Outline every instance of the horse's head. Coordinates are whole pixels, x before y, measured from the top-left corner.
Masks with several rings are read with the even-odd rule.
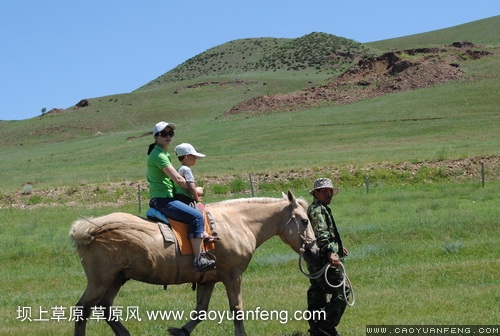
[[[283,197],[289,201],[289,208],[290,214],[280,233],[280,238],[294,249],[298,253],[304,250],[310,250],[317,246],[315,235],[307,215],[307,209],[308,205],[306,200],[301,199],[297,199],[289,189],[287,194]]]

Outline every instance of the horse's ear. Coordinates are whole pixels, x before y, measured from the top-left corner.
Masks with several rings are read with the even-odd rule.
[[[287,196],[290,203],[293,204],[296,202],[296,199],[294,195],[290,189],[288,189],[288,191]]]
[[[282,193],[282,197],[283,199],[287,199],[288,198],[286,194],[283,192]]]

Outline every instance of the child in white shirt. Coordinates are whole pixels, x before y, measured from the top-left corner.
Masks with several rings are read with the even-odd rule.
[[[195,178],[193,173],[191,167],[195,165],[197,158],[202,158],[206,156],[205,154],[198,153],[192,145],[188,143],[181,143],[175,147],[175,152],[179,160],[182,164],[178,170],[179,174],[186,180],[187,190],[176,185],[174,192],[174,197],[179,200],[203,212],[204,208],[202,201],[202,197],[204,193],[203,187],[196,186]],[[207,241],[216,241],[218,238],[211,236],[205,231],[203,238]]]

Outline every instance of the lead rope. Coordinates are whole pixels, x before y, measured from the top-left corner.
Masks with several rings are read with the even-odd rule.
[[[339,264],[341,271],[342,277],[342,281],[337,285],[331,284],[328,280],[328,270],[331,268],[335,268],[328,263],[324,265],[322,269],[315,273],[311,274],[306,273],[303,269],[302,262],[303,256],[302,258],[302,252],[299,256],[299,269],[304,275],[310,279],[316,279],[323,275],[328,286],[332,288],[338,288],[342,286],[342,289],[344,297],[348,306],[352,307],[355,303],[355,296],[353,287],[351,282],[346,272],[345,267],[341,261]],[[347,290],[348,288],[350,292],[350,296],[348,296]]]

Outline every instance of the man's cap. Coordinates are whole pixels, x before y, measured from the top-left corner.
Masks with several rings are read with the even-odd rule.
[[[334,187],[332,182],[331,179],[327,178],[319,178],[314,181],[313,189],[308,192],[312,195],[313,195],[313,191],[318,189],[327,188],[333,189],[333,195],[336,195],[339,191],[339,189]]]

